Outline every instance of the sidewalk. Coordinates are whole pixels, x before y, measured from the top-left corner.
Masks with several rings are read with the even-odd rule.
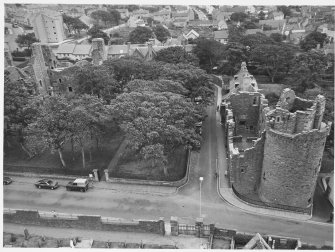
[[[24,229],[27,228],[30,235],[43,235],[47,237],[52,237],[57,239],[64,238],[80,237],[81,238],[90,238],[96,241],[101,241],[136,243],[141,243],[141,241],[146,244],[171,245],[176,246],[180,249],[199,249],[201,244],[204,244],[208,242],[208,238],[198,238],[194,236],[190,235],[169,236],[169,235],[161,236],[163,235],[145,233],[125,232],[118,232],[90,230],[76,229],[62,228],[42,227],[44,226],[23,225],[8,223],[4,223],[3,228],[3,232],[9,233],[20,234],[24,234]]]
[[[227,169],[226,149],[224,145],[224,135],[223,128],[220,123],[221,121],[220,114],[216,112],[216,126],[217,140],[218,148],[217,146],[218,154],[217,152],[219,176],[218,181],[218,192],[221,198],[229,204],[239,208],[243,211],[261,215],[266,215],[278,217],[283,218],[287,218],[307,221],[313,216],[302,214],[281,210],[263,208],[260,206],[255,206],[243,201],[236,196],[232,190],[229,185],[228,178],[224,174]],[[221,89],[222,88],[218,87],[218,99],[217,103],[221,102]]]

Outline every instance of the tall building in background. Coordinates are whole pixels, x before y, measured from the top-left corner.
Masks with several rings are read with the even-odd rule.
[[[36,38],[40,40],[41,43],[57,43],[61,42],[66,39],[66,38],[63,25],[63,18],[61,14],[61,13],[55,11],[49,10],[43,10],[43,11],[36,13],[36,17],[32,20],[32,24]]]

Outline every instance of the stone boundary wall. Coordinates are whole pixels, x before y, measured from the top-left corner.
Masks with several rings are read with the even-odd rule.
[[[143,180],[133,179],[117,178],[109,177],[108,182],[113,183],[135,184],[146,185],[161,186],[165,186],[178,187],[183,185],[187,182],[189,174],[190,159],[191,155],[191,151],[189,150],[187,153],[187,166],[185,176],[181,179],[177,181],[163,181]]]
[[[131,221],[122,219],[110,218],[105,218],[98,215],[84,215],[64,214],[53,212],[42,212],[35,210],[3,209],[3,220],[4,222],[28,225],[34,225],[51,227],[62,228],[68,228],[92,230],[112,231],[129,232],[151,233],[165,235],[165,225],[164,220],[133,220]]]

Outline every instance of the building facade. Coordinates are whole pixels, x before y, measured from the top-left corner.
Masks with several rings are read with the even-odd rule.
[[[36,38],[40,40],[41,43],[57,43],[61,42],[66,39],[66,38],[63,25],[63,19],[61,14],[57,12],[47,11],[42,11],[44,12],[37,13],[33,20],[31,22],[34,29],[34,31]]]

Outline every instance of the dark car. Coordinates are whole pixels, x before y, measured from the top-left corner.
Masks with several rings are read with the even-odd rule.
[[[51,190],[55,189],[59,187],[58,182],[55,182],[49,179],[42,179],[35,183],[35,186],[40,189],[42,188],[47,189],[51,189]]]
[[[3,185],[7,185],[12,183],[14,181],[9,177],[3,177]]]

